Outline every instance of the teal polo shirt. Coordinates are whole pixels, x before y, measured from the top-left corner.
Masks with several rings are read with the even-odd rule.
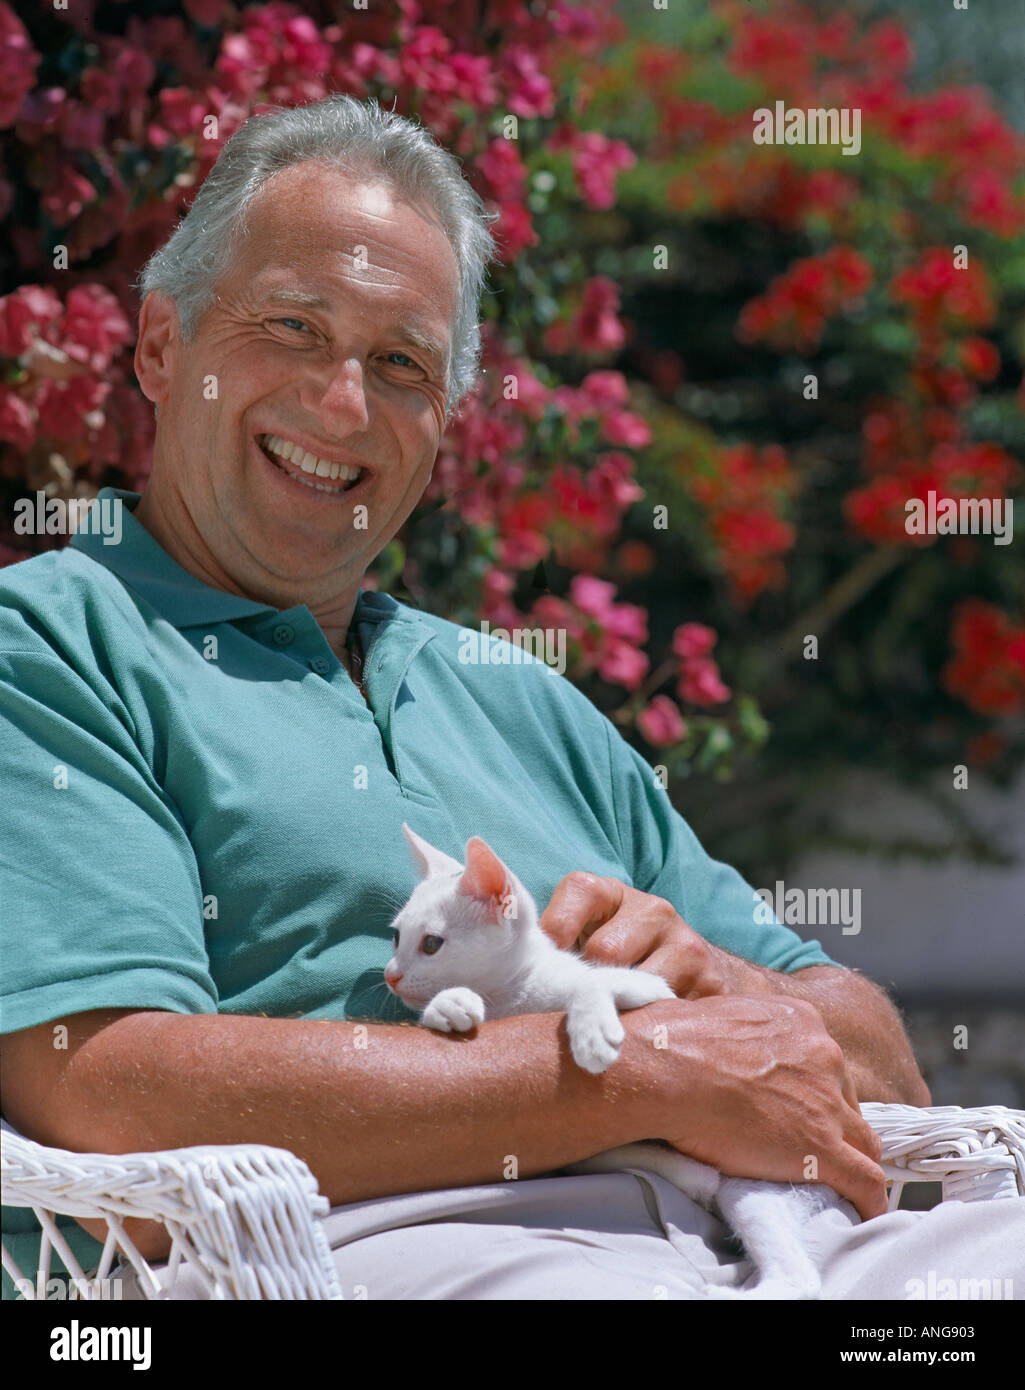
[[[755,892],[736,871],[708,857],[648,765],[570,682],[506,643],[492,643],[488,662],[466,663],[465,629],[370,590],[361,591],[354,616],[365,655],[366,703],[305,605],[281,610],[211,588],[178,565],[132,515],[139,494],[104,488],[101,497],[122,500],[121,542],[81,532],[64,548],[0,570],[0,890],[3,973],[0,1032],[13,1032],[80,1011],[105,1007],[316,1018],[396,1020],[415,1016],[386,992],[382,971],[391,953],[390,920],[417,882],[401,823],[460,861],[470,836],[485,837],[544,908],[560,878],[577,869],[612,877],[669,900],[696,931],[719,947],[779,971],[835,962],[780,923],[755,924]]]

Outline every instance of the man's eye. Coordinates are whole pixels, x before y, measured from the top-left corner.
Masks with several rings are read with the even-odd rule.
[[[304,330],[308,327],[303,321],[296,318],[284,317],[274,321],[286,327]]]
[[[418,364],[412,360],[409,356],[400,352],[396,351],[386,354],[389,359],[398,357],[405,360],[397,365],[407,365],[415,368]]]
[[[444,938],[433,935],[425,935],[422,939],[420,946],[421,952],[426,955],[433,955],[441,948],[444,943]]]

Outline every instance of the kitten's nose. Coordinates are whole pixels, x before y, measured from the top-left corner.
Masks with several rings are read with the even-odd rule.
[[[394,988],[402,978],[402,974],[389,974],[385,971],[385,981],[390,987]]]

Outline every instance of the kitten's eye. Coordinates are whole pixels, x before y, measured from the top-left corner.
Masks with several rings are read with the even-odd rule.
[[[397,950],[399,943],[400,938],[400,934],[398,930],[393,932],[392,942],[393,948]]]
[[[434,935],[425,935],[422,939],[420,946],[421,952],[426,955],[433,955],[441,948],[444,943],[444,938]]]

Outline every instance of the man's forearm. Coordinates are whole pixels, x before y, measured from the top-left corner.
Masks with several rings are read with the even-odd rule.
[[[932,1098],[919,1070],[898,1013],[883,991],[858,972],[841,967],[815,966],[789,974],[768,971],[775,993],[791,994],[816,1006],[828,1030],[843,1051],[860,1101],[896,1102],[927,1107]]]
[[[169,1149],[198,1144],[260,1143],[285,1148],[304,1158],[333,1205],[386,1195],[533,1176],[645,1135],[637,1079],[616,1068],[596,1078],[573,1064],[560,1014],[532,1015],[486,1023],[473,1039],[458,1039],[415,1027],[140,1011],[118,1018],[75,1048],[46,1104],[46,1134],[33,1124],[34,1136],[57,1146],[112,1152]]]

